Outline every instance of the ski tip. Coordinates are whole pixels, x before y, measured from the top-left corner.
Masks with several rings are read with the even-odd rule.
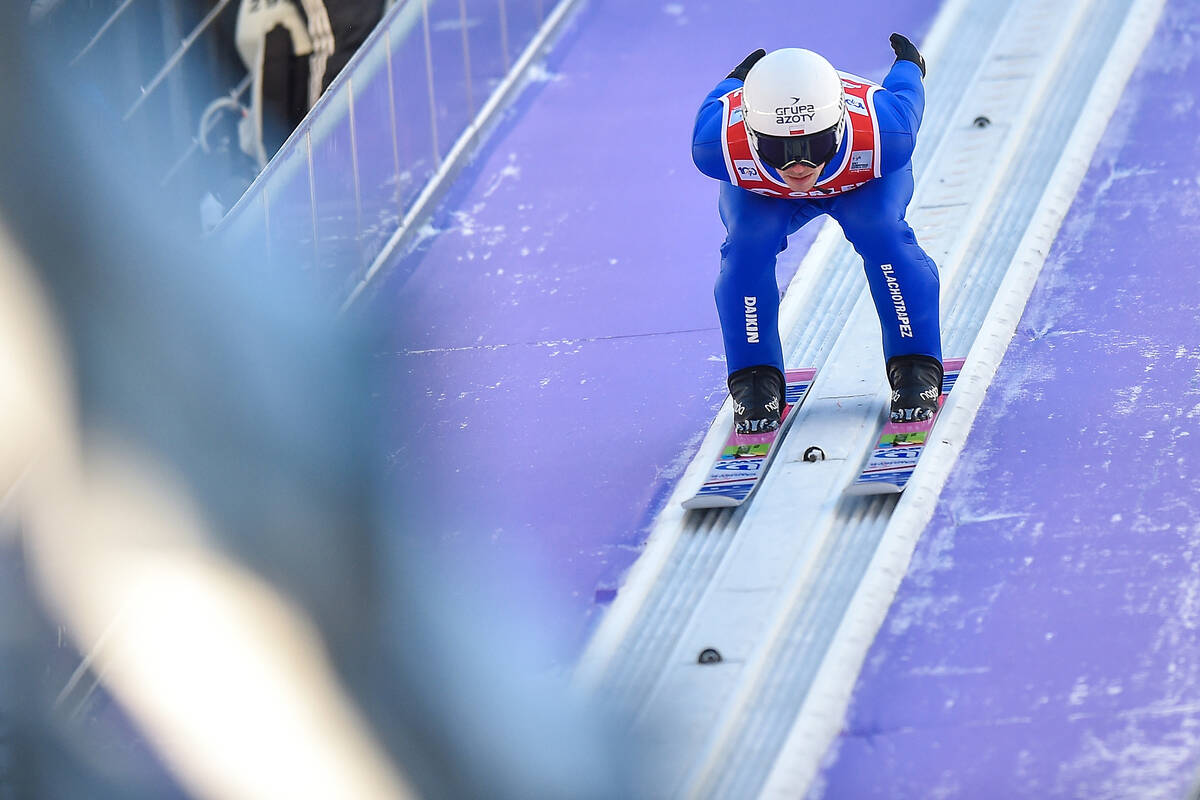
[[[737,507],[741,505],[742,501],[729,497],[717,495],[705,495],[691,498],[682,502],[681,505],[685,510],[698,510],[703,509]]]
[[[738,447],[751,446],[761,444],[772,444],[780,435],[781,429],[776,429],[766,433],[754,434],[743,434],[735,433],[731,434],[727,442],[727,446],[734,446]],[[790,408],[790,405],[785,411],[785,415]]]
[[[791,369],[785,370],[786,381],[789,383],[806,382],[811,382],[815,377],[817,372],[816,368],[808,367],[807,368]]]
[[[904,487],[894,484],[882,481],[871,481],[873,482],[852,483],[847,489],[845,493],[852,496],[871,496],[876,495],[899,494],[903,492]]]

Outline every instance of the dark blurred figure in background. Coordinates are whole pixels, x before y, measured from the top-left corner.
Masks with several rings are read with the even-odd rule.
[[[240,0],[236,34],[238,51],[247,69],[255,77],[250,109],[259,133],[259,159],[261,167],[274,154],[363,42],[382,16],[385,0]]]
[[[636,796],[630,747],[590,702],[569,692],[557,677],[544,675],[534,577],[511,569],[511,586],[475,586],[460,564],[431,563],[404,522],[407,509],[422,500],[419,485],[397,497],[383,493],[379,425],[372,412],[371,319],[338,319],[297,276],[264,273],[262,252],[227,251],[195,231],[188,192],[163,193],[150,167],[161,162],[152,138],[136,148],[82,94],[57,53],[37,52],[24,32],[28,5],[0,4],[0,103],[15,112],[0,129],[0,579],[0,798],[406,798],[620,798]]]
[[[208,107],[199,127],[205,151],[217,161],[225,161],[216,168],[233,178],[218,182],[202,202],[202,218],[205,229],[211,229],[237,200],[257,172],[264,167],[344,67],[382,17],[386,0],[239,0],[235,34],[237,51],[252,80],[247,108],[232,98],[219,98]],[[217,114],[224,110],[224,136]],[[249,171],[242,165],[247,156],[254,165]],[[211,124],[218,128],[216,135],[208,132]],[[235,140],[239,144],[236,150],[229,145]]]
[[[247,108],[237,98],[221,97],[208,106],[199,125],[202,144],[214,165],[214,171],[227,177],[215,182],[201,202],[202,225],[207,230],[212,229],[291,134],[381,19],[386,2],[379,0],[239,0],[235,36],[238,53],[251,78]]]

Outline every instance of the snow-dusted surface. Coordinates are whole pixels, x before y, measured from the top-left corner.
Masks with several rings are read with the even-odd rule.
[[[863,672],[846,725],[814,797],[1181,797],[1192,784],[1200,757],[1200,489],[1196,438],[1200,433],[1200,271],[1195,254],[1200,243],[1200,135],[1193,89],[1200,77],[1200,8],[1185,0],[1172,0],[1109,126],[1047,263],[1020,326]]]
[[[1195,251],[1199,240],[1194,51],[1198,14],[1187,0],[1172,0],[1163,24],[1112,123],[1045,269],[1041,283],[866,667],[846,728],[814,793],[827,797],[1179,796],[1198,761],[1200,578],[1193,444],[1200,418]],[[435,216],[416,255],[391,264],[368,298],[397,322],[381,361],[394,390],[383,402],[397,423],[393,448],[398,484],[419,483],[409,520],[443,554],[471,560],[493,580],[520,561],[552,579],[543,596],[547,622],[569,659],[639,553],[648,527],[700,442],[702,431],[723,398],[723,364],[710,294],[720,236],[712,184],[695,173],[685,147],[695,105],[712,84],[751,49],[798,44],[792,32],[730,27],[727,7],[708,3],[615,3],[589,5]],[[893,29],[917,33],[937,4],[898,10],[878,3],[847,27],[838,8],[806,9],[824,52],[849,69],[877,76],[890,61],[885,35]],[[763,0],[740,10],[752,18],[779,18],[792,6]],[[779,280],[785,285],[807,241],[787,253]]]

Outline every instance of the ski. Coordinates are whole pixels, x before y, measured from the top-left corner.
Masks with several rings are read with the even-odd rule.
[[[902,492],[912,475],[940,413],[929,420],[916,423],[894,423],[889,421],[885,426],[865,466],[846,492],[854,495],[897,494]],[[954,385],[964,362],[963,358],[945,360],[942,393],[939,399],[939,410]]]
[[[811,387],[816,374],[816,369],[786,370],[785,408],[782,413],[780,428],[767,434],[738,434],[730,430],[720,454],[709,471],[707,478],[694,496],[682,503],[683,508],[692,509],[740,506],[753,493],[777,452],[778,447],[795,416],[794,411],[802,402]]]

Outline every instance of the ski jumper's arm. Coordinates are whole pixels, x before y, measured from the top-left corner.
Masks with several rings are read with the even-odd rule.
[[[882,83],[883,89],[875,93],[874,100],[881,139],[881,171],[885,175],[905,167],[910,161],[925,108],[925,97],[920,66],[910,61],[900,60],[895,63]]]
[[[736,78],[725,78],[706,97],[697,115],[693,131],[692,153],[694,162],[700,171],[707,176],[719,180],[731,182],[725,163],[722,147],[722,133],[723,105],[720,98],[742,85],[742,81]]]

